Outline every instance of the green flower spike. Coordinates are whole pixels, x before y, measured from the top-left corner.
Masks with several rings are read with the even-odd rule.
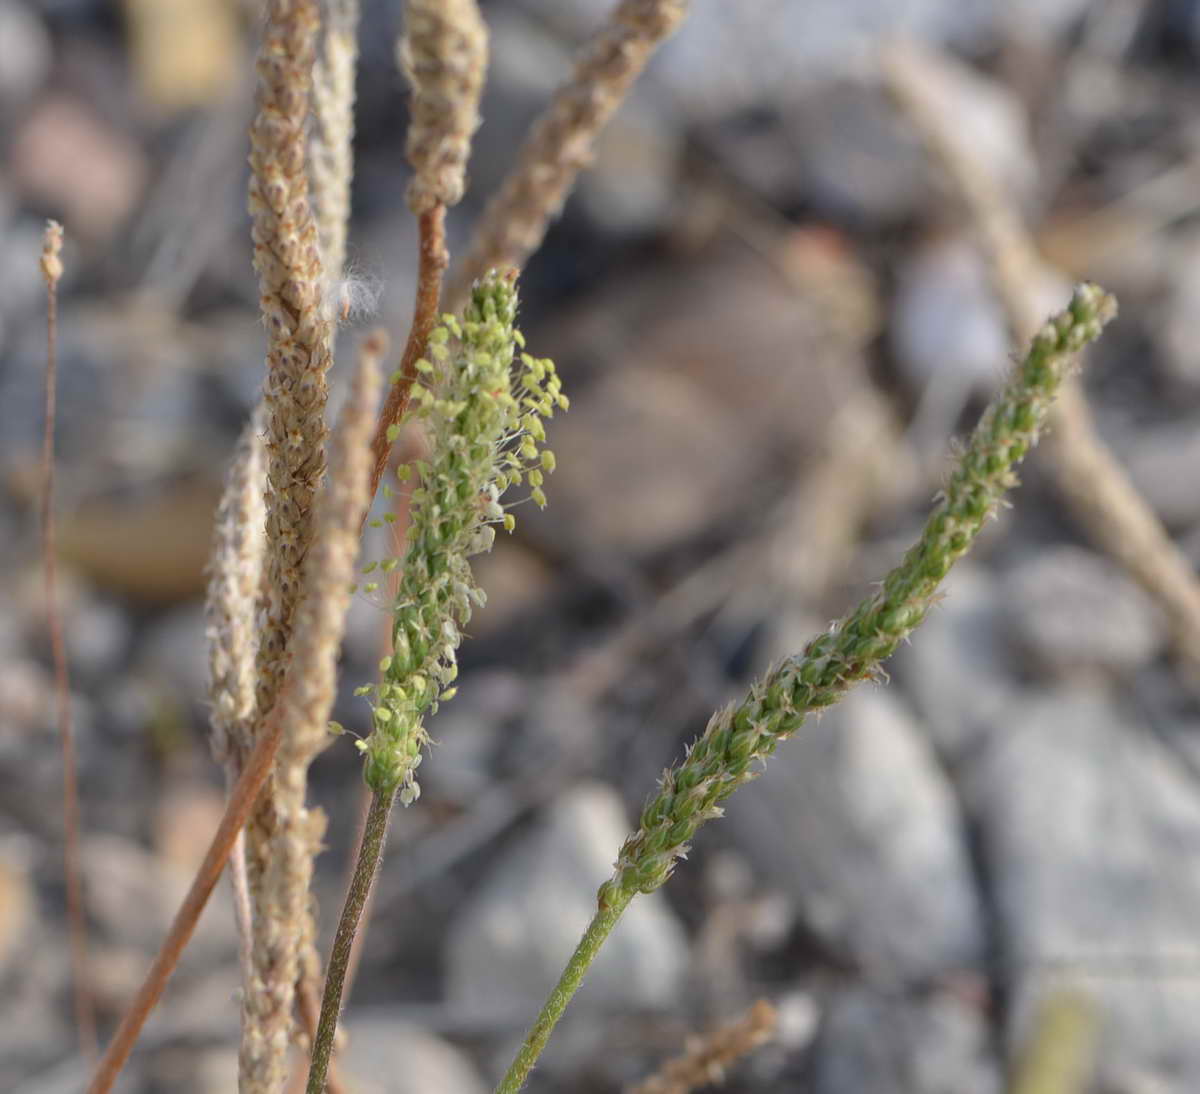
[[[429,340],[429,359],[417,363],[420,381],[412,393],[413,414],[424,424],[430,443],[430,459],[415,464],[419,483],[412,493],[408,547],[393,611],[393,653],[381,663],[381,681],[376,687],[372,733],[359,746],[366,756],[365,777],[371,789],[387,795],[398,790],[401,801],[409,805],[420,794],[414,775],[427,740],[423,719],[453,694],[457,671],[456,652],[475,606],[484,604],[484,592],[475,584],[468,558],[491,548],[497,523],[511,531],[515,520],[500,504],[506,490],[527,481],[533,501],[543,507],[542,474],[554,466],[553,455],[540,447],[546,438],[542,420],[568,405],[552,363],[517,351],[525,342],[513,325],[518,301],[512,276],[492,273],[477,283],[461,320],[446,315]]]
[[[517,1094],[602,945],[633,898],[663,886],[701,824],[721,815],[721,804],[742,784],[752,779],[779,742],[798,730],[808,716],[838,702],[854,683],[882,675],[881,664],[928,614],[939,584],[1017,480],[1012,469],[1030,450],[1058,389],[1080,351],[1116,313],[1116,300],[1092,284],[1078,287],[1068,309],[1045,324],[1034,339],[1029,352],[982,418],[916,544],[873,594],[796,657],[790,658],[758,680],[740,703],[719,711],[679,764],[664,773],[657,793],[646,805],[637,831],[623,845],[612,878],[600,886],[596,913],[495,1093]]]
[[[809,714],[835,704],[855,682],[881,675],[881,665],[924,618],[935,600],[938,585],[1018,480],[1013,469],[1031,449],[1056,393],[1080,349],[1099,336],[1102,328],[1116,313],[1116,301],[1093,284],[1078,287],[1068,309],[1045,324],[1034,339],[1028,355],[981,419],[916,543],[876,591],[846,617],[811,642],[800,656],[788,659],[755,683],[742,703],[718,711],[680,764],[663,775],[658,793],[644,808],[639,829],[623,846],[614,878],[600,889],[600,906],[620,892],[650,892],[664,884],[697,829],[707,820],[720,815],[720,803],[756,774],[778,743],[799,729]]]

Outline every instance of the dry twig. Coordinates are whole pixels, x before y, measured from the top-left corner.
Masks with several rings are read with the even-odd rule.
[[[94,1003],[91,995],[80,861],[80,818],[74,733],[71,714],[68,668],[58,594],[56,529],[54,508],[56,403],[57,399],[57,288],[63,272],[61,257],[63,230],[60,223],[50,220],[46,226],[40,263],[47,290],[47,352],[41,498],[42,544],[47,622],[54,668],[55,702],[60,735],[63,772],[64,870],[72,972],[75,1022],[81,1051],[85,1058],[94,1059],[98,1051]]]
[[[144,1024],[160,997],[193,932],[201,914],[224,869],[232,849],[270,773],[280,741],[282,725],[281,710],[277,707],[264,724],[240,777],[230,793],[224,813],[204,858],[161,947],[99,1064],[88,1088],[88,1094],[107,1094],[128,1058]]]

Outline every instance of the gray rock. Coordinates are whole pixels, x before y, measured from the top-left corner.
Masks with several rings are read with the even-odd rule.
[[[970,392],[989,393],[1002,380],[1008,351],[1008,337],[1003,313],[991,287],[986,264],[978,249],[961,237],[948,237],[928,243],[902,265],[892,313],[891,338],[897,364],[906,380],[916,392],[928,392],[956,409]]]
[[[84,836],[81,859],[90,915],[99,928],[98,939],[121,950],[156,951],[192,879],[134,843],[113,835],[96,834]],[[224,881],[201,917],[192,941],[179,967],[199,970],[209,967],[216,958],[230,958],[235,951],[236,939],[231,900]]]
[[[1153,601],[1115,564],[1083,548],[1064,546],[1041,551],[1018,564],[1005,575],[1000,588],[1004,623],[1031,665],[1044,675],[1066,675],[1081,668],[1128,672],[1147,663],[1160,651],[1165,639],[1163,618]]]
[[[822,86],[799,98],[786,114],[787,142],[774,141],[775,148],[785,147],[789,155],[782,169],[787,173],[771,189],[784,198],[795,198],[786,187],[803,186],[804,195],[820,210],[837,219],[876,225],[919,215],[928,201],[930,174],[927,156],[907,127],[897,123],[897,117],[878,88],[865,86],[861,81],[838,80]],[[756,161],[765,157],[752,147],[740,150],[750,164],[735,169],[753,176]]]
[[[155,682],[165,681],[170,683],[178,700],[203,705],[208,699],[208,667],[203,608],[199,603],[192,603],[170,611],[146,630],[141,641],[137,662],[142,675]]]
[[[80,595],[71,607],[65,634],[68,658],[71,674],[85,680],[101,680],[115,675],[124,664],[132,632],[132,625],[128,612],[109,600]]]
[[[1196,490],[1195,473],[1200,466],[1200,430],[1196,429],[1194,421],[1189,419],[1168,425],[1160,425],[1137,433],[1120,442],[1128,472],[1135,486],[1169,527],[1176,528],[1185,527],[1200,520],[1200,491]]]
[[[812,929],[873,972],[914,977],[974,964],[981,956],[981,921],[955,803],[930,749],[894,696],[882,690],[863,687],[781,746],[759,781],[730,800],[727,813],[742,850],[771,881],[792,895]]]
[[[553,805],[533,830],[498,859],[477,891],[451,924],[446,952],[449,1001],[467,1011],[510,1013],[517,1005],[535,1012],[556,980],[594,912],[596,889],[610,876],[612,863],[630,827],[617,796],[599,783],[574,786]],[[677,1000],[688,959],[684,932],[659,894],[636,900],[622,918],[588,976],[573,1008],[619,1008],[664,1006]]]
[[[839,993],[829,1005],[814,1051],[813,1094],[996,1094],[1003,1088],[998,1064],[988,1051],[988,1028],[980,1012],[947,992],[924,998],[886,996],[868,987],[853,987]]]
[[[665,226],[677,208],[677,172],[683,149],[683,128],[673,113],[657,103],[654,97],[640,90],[644,85],[638,84],[597,140],[593,165],[579,177],[579,196],[583,207],[597,226],[607,234],[651,233]]]
[[[996,717],[1009,705],[1015,688],[1011,681],[1016,668],[1001,625],[1002,606],[996,584],[985,570],[964,562],[953,570],[942,585],[943,596],[911,639],[894,657],[890,670],[913,701],[922,723],[945,759],[953,765],[966,762],[983,743]]]
[[[0,108],[13,108],[21,105],[40,88],[48,72],[52,58],[51,42],[45,27],[26,4],[12,0],[0,0],[0,55],[6,59],[0,75]]]
[[[1200,794],[1193,774],[1129,713],[1100,695],[1064,689],[1014,703],[996,726],[999,737],[972,774],[968,794],[978,818],[1011,987],[1014,1043],[1025,1039],[1032,1015],[1048,991],[1073,987],[1095,1006],[1103,1034],[1098,1043],[1097,1089],[1132,1089],[1129,1077],[1166,1083],[1165,1089],[1190,1090],[1200,1085],[1200,1044],[1195,1037],[1193,1017],[1200,1005],[1199,951],[1195,926],[1200,919],[1200,875],[1194,851],[1200,844]]]
[[[417,1028],[403,1024],[390,1012],[380,1010],[354,1011],[345,1025],[348,1039],[344,1054],[340,1057],[346,1072],[355,1079],[354,1089],[362,1094],[484,1094],[488,1088],[464,1054],[442,1039]]]

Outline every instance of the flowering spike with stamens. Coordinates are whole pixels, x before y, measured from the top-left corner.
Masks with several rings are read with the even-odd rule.
[[[1079,352],[1116,313],[1115,300],[1093,284],[1078,287],[1068,309],[1046,323],[1034,338],[1029,353],[976,427],[924,528],[922,536],[870,597],[825,633],[756,682],[742,703],[718,711],[678,765],[664,773],[658,791],[643,810],[639,828],[623,846],[613,878],[600,889],[600,906],[661,887],[702,823],[721,814],[720,804],[757,773],[760,763],[810,715],[836,703],[855,682],[880,677],[882,664],[925,617],[937,597],[937,587],[1017,481],[1014,469],[1036,442],[1041,425],[1059,387]]]
[[[430,338],[428,361],[421,362],[410,406],[429,435],[430,456],[416,465],[420,482],[412,493],[408,547],[393,608],[393,653],[382,665],[382,679],[375,689],[374,731],[359,746],[366,756],[366,783],[378,793],[400,792],[401,800],[409,804],[419,793],[414,774],[426,739],[422,720],[449,696],[457,673],[456,652],[474,607],[484,602],[483,592],[474,583],[468,557],[491,549],[497,523],[511,531],[513,521],[500,502],[507,487],[520,482],[531,470],[553,468],[539,442],[544,436],[541,420],[567,405],[552,363],[517,351],[519,333],[513,328],[518,300],[512,276],[493,272],[476,284],[462,317],[445,316]],[[538,504],[545,504],[540,485],[533,484],[532,496]]]

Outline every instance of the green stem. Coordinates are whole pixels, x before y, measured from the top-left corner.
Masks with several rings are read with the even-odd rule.
[[[494,1094],[518,1094],[545,1046],[554,1028],[582,981],[604,942],[635,894],[631,891],[613,893],[611,899],[602,905],[593,918],[556,985],[529,1031],[516,1057]]]
[[[306,1094],[323,1094],[342,1004],[343,990],[356,934],[382,855],[386,839],[389,818],[396,790],[383,792],[376,791],[372,796],[356,863],[338,925],[329,960],[318,1025],[313,1044]]]

